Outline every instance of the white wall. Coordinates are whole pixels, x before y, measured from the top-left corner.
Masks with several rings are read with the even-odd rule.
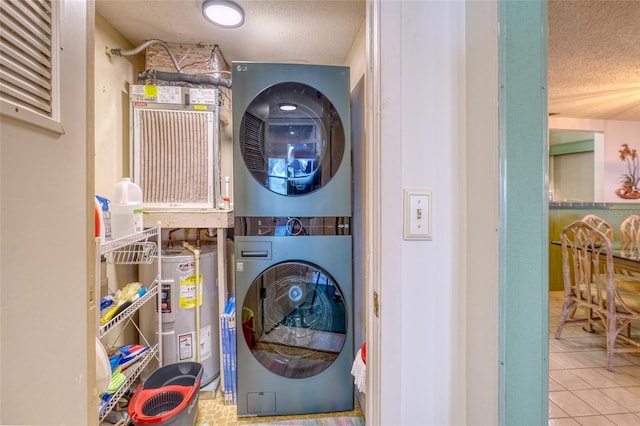
[[[601,200],[605,202],[633,202],[637,204],[638,200],[626,200],[619,197],[615,194],[615,190],[619,187],[619,179],[623,173],[627,173],[627,168],[626,163],[620,160],[619,153],[622,144],[628,144],[630,149],[636,149],[640,154],[640,122],[630,121],[600,120],[553,117],[549,117],[549,129],[575,130],[601,132],[604,136],[604,178],[603,197]]]
[[[382,67],[382,144],[382,213],[381,316],[382,412],[381,424],[422,425],[465,425],[465,388],[464,303],[462,298],[465,280],[464,257],[464,215],[465,161],[464,154],[465,2],[406,2],[382,1],[380,31]],[[403,241],[402,196],[404,187],[423,187],[432,189],[432,241]]]
[[[96,15],[96,29],[95,40],[96,62],[95,80],[96,144],[95,178],[96,182],[96,194],[110,199],[113,186],[123,177],[130,175],[127,160],[129,156],[129,84],[136,84],[136,74],[144,69],[144,53],[133,56],[110,56],[105,53],[114,48],[128,50],[134,48],[114,28],[99,15]]]
[[[93,253],[90,249],[93,239],[93,200],[91,196],[93,184],[93,171],[90,159],[93,154],[93,135],[88,131],[92,124],[93,106],[92,81],[87,81],[87,70],[92,77],[93,41],[92,37],[93,15],[92,2],[64,1],[61,5],[62,16],[60,93],[63,136],[0,117],[0,202],[2,206],[0,221],[0,262],[1,318],[0,342],[2,357],[0,368],[0,424],[61,425],[87,425],[97,423],[97,398],[88,373],[96,370],[93,358],[95,332],[89,318],[89,290],[93,285]]]
[[[365,73],[366,63],[366,21],[363,20],[355,39],[345,61],[345,66],[350,66],[350,88],[352,91]]]

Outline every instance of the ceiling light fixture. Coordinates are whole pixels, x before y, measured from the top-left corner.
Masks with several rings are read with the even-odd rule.
[[[244,22],[244,10],[237,4],[230,0],[205,0],[202,5],[202,12],[206,20],[216,25],[226,28],[236,28],[241,26]]]
[[[285,111],[293,111],[297,109],[297,105],[292,103],[281,103],[279,106],[280,110]]]

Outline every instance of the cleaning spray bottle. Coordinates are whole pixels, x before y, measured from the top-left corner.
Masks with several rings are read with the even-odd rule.
[[[97,199],[101,206],[102,216],[102,222],[104,226],[104,232],[100,235],[103,235],[105,240],[111,239],[111,213],[109,209],[109,201],[107,198],[96,195],[96,199]]]

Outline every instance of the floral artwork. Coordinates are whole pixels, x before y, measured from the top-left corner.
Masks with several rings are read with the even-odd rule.
[[[638,186],[640,179],[639,161],[636,149],[630,149],[628,144],[622,144],[623,149],[619,150],[620,156],[620,160],[626,163],[627,169],[627,173],[623,173],[620,179],[621,186],[614,192],[621,198],[626,199],[636,199],[640,198],[640,190]]]

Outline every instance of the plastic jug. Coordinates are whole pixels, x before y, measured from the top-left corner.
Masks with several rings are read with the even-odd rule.
[[[143,231],[143,209],[142,190],[136,183],[132,182],[130,178],[127,177],[122,179],[114,186],[110,203],[111,217],[111,235],[113,239],[121,238],[136,232]]]

